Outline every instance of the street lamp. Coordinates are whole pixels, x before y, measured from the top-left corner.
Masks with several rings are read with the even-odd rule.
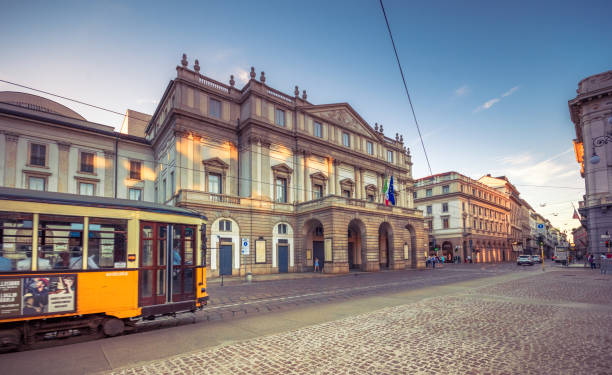
[[[596,154],[595,149],[596,147],[600,147],[607,143],[612,142],[612,135],[603,135],[605,136],[600,136],[593,139],[593,151],[592,155],[590,159],[591,164],[598,164],[600,161],[600,157]],[[612,116],[608,118],[608,124],[612,125]]]

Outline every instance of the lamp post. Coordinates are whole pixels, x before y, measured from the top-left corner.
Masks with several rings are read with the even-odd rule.
[[[600,136],[594,138],[593,141],[593,151],[590,160],[592,164],[598,164],[600,161],[600,157],[596,154],[595,149],[596,147],[600,147],[610,142],[612,142],[612,137],[611,133],[606,135]],[[610,118],[609,116],[608,121],[607,121],[609,125],[612,125],[612,115]]]

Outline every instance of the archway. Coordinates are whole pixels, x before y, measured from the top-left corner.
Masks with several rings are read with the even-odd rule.
[[[347,235],[348,239],[347,256],[349,267],[349,269],[357,269],[366,270],[366,260],[367,262],[365,242],[366,228],[364,223],[359,219],[354,219],[349,222]]]
[[[393,234],[391,225],[387,222],[383,222],[379,227],[379,261],[380,269],[388,269],[392,263],[393,245]]]
[[[407,244],[409,245],[408,253],[403,255],[412,269],[417,267],[417,252],[416,233],[414,227],[408,224],[404,227],[409,231],[410,240]]]
[[[442,254],[445,258],[445,261],[452,261],[453,257],[453,246],[451,242],[449,241],[444,241],[442,244]]]
[[[322,273],[325,264],[324,237],[324,228],[321,221],[313,218],[306,221],[303,227],[303,239],[304,253],[306,257],[305,264],[313,268],[315,260],[318,260],[319,265],[319,269]],[[331,259],[326,260],[331,262]]]

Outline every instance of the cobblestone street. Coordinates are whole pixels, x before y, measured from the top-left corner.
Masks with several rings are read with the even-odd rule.
[[[385,308],[324,323],[196,351],[146,363],[135,367],[118,369],[107,374],[328,374],[399,373],[422,374],[611,374],[610,362],[605,359],[612,344],[612,277],[580,269],[555,269],[495,284],[466,289],[450,295],[432,296],[415,303]]]

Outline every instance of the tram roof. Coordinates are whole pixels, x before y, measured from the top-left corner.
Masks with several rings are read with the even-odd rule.
[[[73,205],[82,206],[115,208],[133,210],[140,210],[161,213],[182,215],[202,218],[203,220],[207,220],[206,216],[196,211],[179,207],[164,205],[150,202],[111,198],[90,196],[76,195],[72,194],[12,188],[0,187],[0,200],[13,200]]]

